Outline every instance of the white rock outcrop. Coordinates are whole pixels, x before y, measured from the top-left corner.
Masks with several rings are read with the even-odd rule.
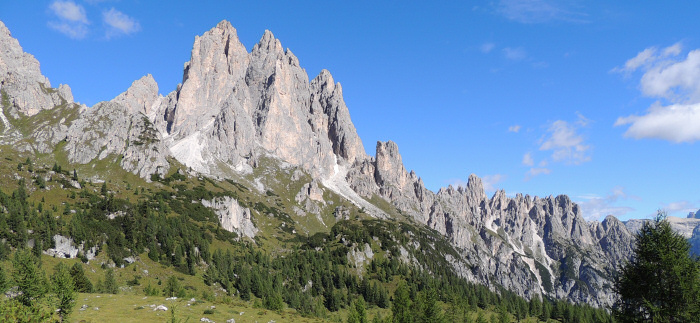
[[[250,209],[241,207],[236,200],[228,196],[223,197],[218,197],[211,200],[201,200],[203,206],[213,209],[219,218],[222,228],[230,232],[235,232],[242,236],[253,238],[258,231],[258,230],[253,223]]]

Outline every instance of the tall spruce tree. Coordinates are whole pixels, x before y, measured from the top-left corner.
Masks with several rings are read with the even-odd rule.
[[[700,314],[699,279],[700,270],[697,262],[690,257],[689,252],[690,247],[688,241],[682,236],[672,230],[665,213],[660,211],[654,221],[646,222],[636,236],[636,243],[633,259],[622,267],[615,283],[615,289],[619,297],[615,303],[613,309],[616,319],[621,322],[686,322],[697,321]]]
[[[408,288],[406,284],[402,282],[398,287],[394,294],[394,299],[392,305],[393,323],[409,323],[413,321],[413,318],[411,314],[411,301]]]
[[[89,293],[93,292],[93,286],[90,280],[86,277],[81,263],[75,263],[70,270],[70,274],[74,282],[76,292]]]
[[[32,306],[37,300],[45,295],[47,291],[46,286],[46,279],[44,271],[39,268],[37,260],[27,248],[16,252],[13,261],[13,278],[18,287],[18,291],[21,292],[16,298],[21,303],[26,306]]]
[[[68,316],[72,311],[75,299],[76,299],[75,285],[70,273],[68,266],[61,262],[60,262],[55,266],[54,273],[51,277],[51,289],[58,299],[58,306],[59,314],[64,322],[66,321]]]

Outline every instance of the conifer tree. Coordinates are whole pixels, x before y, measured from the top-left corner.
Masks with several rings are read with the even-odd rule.
[[[433,288],[429,288],[425,293],[425,300],[423,306],[423,322],[444,322],[444,317],[443,312],[440,306],[437,302],[437,291]]]
[[[6,275],[4,270],[1,265],[0,268],[0,294],[4,294],[6,292],[9,287],[8,277]]]
[[[619,297],[613,307],[615,318],[621,322],[645,322],[649,321],[660,322],[688,322],[697,320],[700,310],[700,288],[699,279],[700,269],[697,262],[690,258],[690,246],[687,240],[678,233],[673,231],[664,212],[660,211],[655,220],[644,223],[641,229],[636,235],[636,243],[633,259],[622,267],[615,282],[615,289]]]
[[[51,289],[58,299],[59,304],[58,305],[59,314],[65,322],[68,315],[72,312],[73,304],[76,298],[75,286],[67,266],[64,263],[60,262],[56,265],[54,273],[51,277]]]
[[[356,299],[350,307],[349,312],[347,319],[347,323],[368,323],[368,320],[366,311],[364,298],[361,296],[357,299]]]
[[[104,291],[104,292],[112,294],[117,294],[118,292],[118,287],[115,279],[113,270],[110,268],[105,272]]]
[[[47,293],[45,273],[38,267],[38,262],[28,249],[24,249],[16,252],[13,261],[13,278],[18,287],[18,289],[21,293],[16,298],[21,303],[26,306],[30,306],[38,299],[42,297]]]
[[[75,290],[78,292],[87,293],[91,293],[93,290],[93,286],[90,280],[86,277],[81,263],[75,263],[70,270],[70,274],[74,282]]]
[[[406,284],[402,282],[399,285],[394,295],[394,299],[392,304],[393,323],[408,323],[412,322],[411,309],[411,302],[408,288]]]

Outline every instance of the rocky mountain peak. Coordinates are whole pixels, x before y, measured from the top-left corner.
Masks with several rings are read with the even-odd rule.
[[[376,181],[379,186],[394,186],[401,190],[406,186],[408,177],[406,170],[403,165],[401,155],[399,154],[398,145],[390,140],[386,142],[378,141],[376,147],[376,164],[375,177]]]
[[[691,218],[700,219],[700,208],[698,211],[694,212],[689,212],[688,216],[687,217],[687,218]]]
[[[333,78],[331,74],[328,70],[324,69],[311,81],[311,87],[314,92],[319,93],[324,93],[328,95],[334,93],[336,85]]]
[[[280,41],[274,37],[273,33],[269,30],[265,30],[264,34],[258,43],[254,47],[252,51],[254,53],[258,52],[271,53],[278,53],[282,54],[284,51]]]
[[[130,113],[141,113],[148,115],[152,112],[153,106],[156,101],[159,97],[158,90],[158,85],[150,73],[138,80],[134,81],[128,89],[113,99],[112,102],[118,103],[126,107]]]
[[[482,200],[487,198],[485,192],[481,178],[476,175],[472,173],[468,178],[465,192],[469,198],[476,200]]]
[[[63,86],[60,92],[52,88],[48,78],[41,74],[39,62],[30,54],[24,52],[17,39],[13,38],[8,28],[0,21],[0,88],[7,96],[10,101],[9,114],[17,117],[18,113],[29,116],[35,115],[42,110],[49,109],[65,103],[72,103],[72,95],[69,87]]]

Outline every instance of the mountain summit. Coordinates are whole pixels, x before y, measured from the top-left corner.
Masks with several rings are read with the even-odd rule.
[[[267,30],[250,52],[240,43],[236,31],[227,20],[195,39],[189,62],[184,64],[182,83],[171,93],[161,96],[153,76],[146,75],[117,97],[89,108],[74,103],[70,88],[64,84],[55,90],[40,72],[37,60],[23,50],[0,21],[0,81],[2,93],[2,131],[0,141],[22,152],[63,155],[73,164],[115,163],[125,170],[149,181],[173,172],[181,165],[190,173],[217,179],[237,180],[247,176],[261,194],[274,194],[255,177],[264,169],[278,169],[280,181],[306,181],[293,200],[297,215],[316,216],[326,227],[321,213],[334,202],[325,194],[330,192],[353,204],[372,217],[417,223],[440,233],[459,253],[442,255],[456,273],[468,280],[486,285],[496,290],[501,286],[529,299],[541,295],[599,306],[610,305],[613,299],[612,278],[618,266],[632,254],[632,234],[623,224],[611,215],[602,222],[585,222],[578,206],[564,195],[541,198],[519,194],[509,198],[503,190],[486,197],[481,179],[472,174],[466,187],[447,187],[435,192],[427,190],[417,173],[405,169],[397,144],[391,141],[377,143],[375,157],[368,156],[351,120],[341,87],[325,69],[311,81],[296,56]],[[200,201],[203,206],[218,210],[224,229],[250,237],[258,232],[251,211],[228,197]],[[335,220],[343,219],[346,213],[339,205],[334,212]],[[422,251],[430,245],[400,246]]]

